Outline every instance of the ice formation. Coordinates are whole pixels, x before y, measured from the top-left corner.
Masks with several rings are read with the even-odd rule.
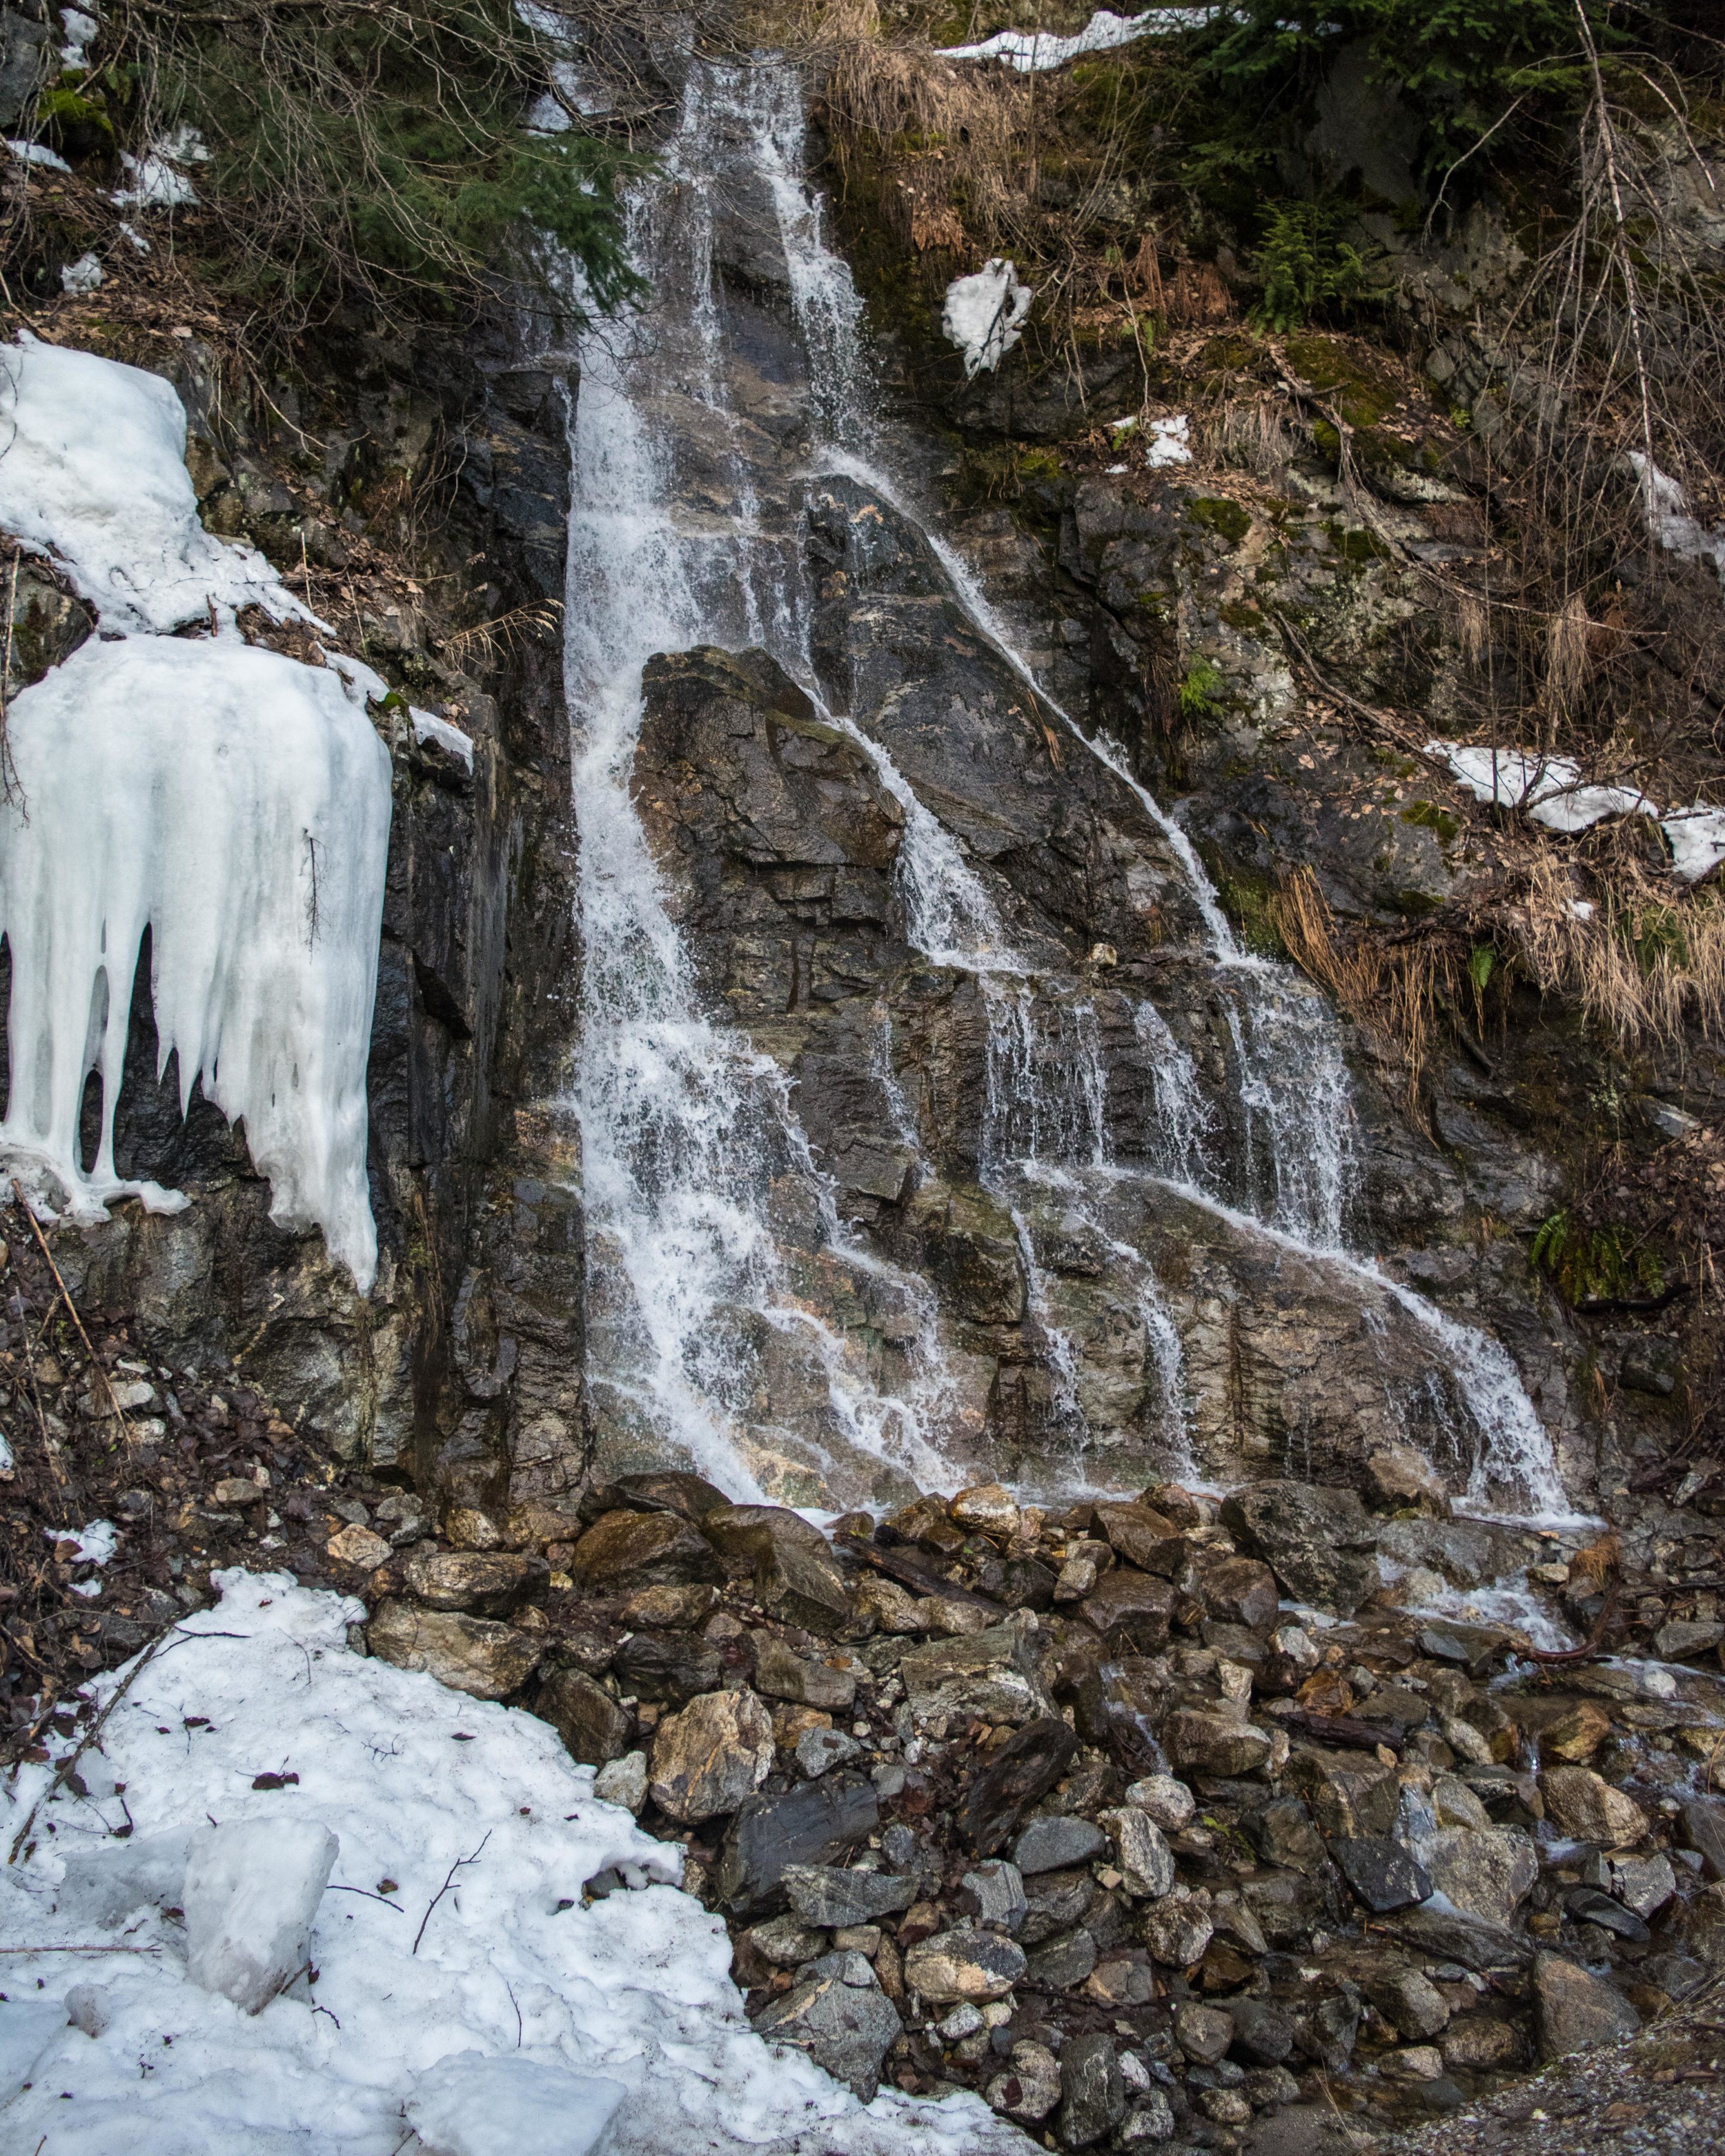
[[[50,346],[25,334],[16,346],[0,346],[0,431],[8,444],[0,463],[0,527],[60,566],[109,630],[165,634],[185,624],[257,603],[275,619],[306,616],[306,608],[282,588],[269,562],[253,549],[225,542],[204,531],[184,459],[187,416],[174,388],[160,376],[87,353]]]
[[[942,50],[941,57],[956,59],[1000,59],[1019,73],[1046,72],[1085,54],[1116,49],[1147,35],[1168,34],[1204,27],[1219,13],[1214,6],[1156,8],[1128,18],[1104,9],[1096,11],[1084,28],[1071,37],[1042,32],[1002,31],[978,44]]]
[[[1682,486],[1643,455],[1631,451],[1629,459],[1641,483],[1644,514],[1649,532],[1663,548],[1686,558],[1710,560],[1721,576],[1725,578],[1725,533],[1709,531],[1690,513]]]
[[[1005,354],[1019,340],[1034,296],[1032,290],[1020,282],[1012,261],[993,257],[978,273],[956,280],[947,288],[942,326],[947,340],[963,349],[968,379],[982,369],[993,370]]]
[[[146,637],[90,643],[13,701],[8,730],[21,795],[0,810],[0,924],[12,955],[11,1091],[0,1143],[35,1192],[83,1219],[102,1216],[105,1199],[130,1193],[159,1208],[184,1205],[177,1194],[122,1178],[114,1160],[113,1129],[140,941],[149,926],[160,1066],[176,1051],[182,1108],[200,1073],[207,1097],[244,1126],[254,1164],[272,1183],[272,1219],[286,1228],[317,1224],[363,1291],[374,1276],[377,1244],[366,1184],[366,1075],[392,801],[389,756],[336,670],[306,666],[233,636],[200,640]],[[104,1080],[100,1142],[87,1170],[80,1154],[80,1119],[87,1072]]]
[[[101,1702],[132,1681],[78,1769],[88,1798],[49,1789],[56,1763],[24,1766],[0,1804],[7,1840],[41,1799],[28,1852],[0,1873],[0,1931],[11,1948],[123,1945],[115,1955],[14,1953],[3,1989],[43,2009],[18,2044],[30,2090],[0,2089],[0,2146],[67,2156],[391,2156],[422,2117],[438,2149],[514,2077],[517,2123],[531,2123],[526,2076],[498,2073],[508,2063],[618,2082],[628,2092],[601,2146],[608,2156],[1009,2156],[1024,2140],[968,2094],[933,2102],[885,2091],[867,2108],[793,2048],[772,2048],[744,2019],[722,1922],[666,1881],[683,1856],[594,1796],[593,1768],[574,1763],[549,1724],[349,1650],[346,1630],[366,1614],[356,1600],[299,1588],[286,1575],[217,1574],[220,1606],[185,1619],[156,1658],[95,1680]],[[249,2017],[187,1979],[182,1928],[161,1913],[180,1902],[192,1836],[208,1820],[246,1826],[284,1815],[340,1843],[332,1881],[318,1904],[308,1956],[318,1971]],[[608,1867],[644,1884],[588,1903],[583,1884]],[[284,1789],[253,1793],[264,1768],[299,1775]]]
[[[292,1984],[307,1966],[311,1929],[340,1849],[336,1837],[316,1820],[285,1815],[207,1824],[195,1830],[189,1841],[179,1901],[186,1925],[187,1974],[206,1990],[220,1993],[247,2013],[256,2015]]]
[[[418,745],[430,741],[461,762],[470,773],[474,764],[474,744],[471,737],[459,728],[437,716],[413,707],[409,713],[414,741]]]

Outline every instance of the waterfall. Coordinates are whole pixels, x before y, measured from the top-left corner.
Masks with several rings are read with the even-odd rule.
[[[863,1250],[837,1218],[831,1186],[815,1169],[778,1065],[707,1015],[630,794],[645,660],[700,644],[759,644],[809,686],[809,601],[794,514],[762,496],[730,382],[722,295],[714,270],[714,202],[729,172],[763,184],[778,228],[823,469],[850,473],[919,526],[973,622],[1078,740],[1132,792],[1164,841],[1201,920],[1234,1050],[1231,1078],[1245,1146],[1231,1188],[1193,1060],[1148,1001],[1136,1006],[1137,1034],[1153,1056],[1157,1178],[1224,1220],[1389,1293],[1432,1339],[1450,1370],[1472,1434],[1474,1501],[1507,1490],[1534,1512],[1566,1512],[1549,1443],[1504,1351],[1349,1250],[1345,1214],[1359,1165],[1352,1088],[1328,1007],[1294,973],[1243,951],[1189,839],[1106,742],[1090,737],[1047,696],[968,569],[872,466],[860,302],[845,265],[824,244],[820,204],[804,183],[801,88],[789,67],[695,65],[664,162],[666,176],[630,204],[631,247],[656,296],[650,313],[588,337],[574,433],[567,680],[575,729],[585,973],[578,1108],[594,1271],[588,1362],[593,1393],[614,1425],[661,1451],[667,1441],[731,1488],[756,1492],[799,1448],[759,1409],[762,1335],[793,1342],[827,1389],[824,1431],[801,1434],[801,1451],[823,1466],[845,1452],[932,1483],[956,1472],[938,1441],[952,1389],[927,1284]],[[1074,1481],[1086,1479],[1080,1351],[1061,1322],[1057,1279],[1035,1246],[1034,1199],[1055,1201],[1108,1252],[1132,1296],[1169,1464],[1191,1468],[1179,1340],[1149,1258],[1103,1225],[1106,1190],[1134,1173],[1113,1160],[1096,1008],[1076,983],[1045,978],[1018,945],[986,883],[877,742],[842,718],[905,817],[895,873],[909,942],[932,963],[974,977],[988,1019],[983,1182],[1011,1217]],[[860,1369],[850,1344],[812,1310],[774,1227],[778,1190],[788,1183],[812,1198],[824,1251],[896,1301],[909,1382],[886,1394]],[[893,1071],[891,1017],[882,1013],[875,1064],[891,1119],[927,1173],[913,1112]]]

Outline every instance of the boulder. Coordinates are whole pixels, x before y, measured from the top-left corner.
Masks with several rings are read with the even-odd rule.
[[[1450,1502],[1440,1476],[1426,1457],[1412,1446],[1390,1443],[1368,1454],[1363,1472],[1363,1489],[1367,1502],[1377,1510],[1391,1512],[1410,1508],[1441,1518],[1449,1517]]]
[[[787,1538],[774,1537],[758,1553],[755,1564],[755,1593],[761,1605],[782,1623],[829,1636],[850,1625],[855,1614],[848,1587],[825,1545],[818,1550]]]
[[[663,1470],[624,1475],[594,1491],[583,1502],[583,1513],[590,1519],[619,1507],[635,1507],[644,1511],[665,1510],[693,1522],[729,1502],[723,1492],[701,1476],[687,1471]]]
[[[648,1702],[680,1706],[700,1694],[719,1689],[723,1673],[723,1662],[717,1646],[688,1632],[675,1630],[638,1630],[619,1642],[610,1667],[623,1691]]]
[[[747,1797],[726,1830],[715,1880],[720,1897],[726,1908],[742,1915],[768,1907],[783,1897],[783,1876],[790,1866],[833,1864],[865,1840],[878,1828],[880,1801],[873,1784],[862,1775],[839,1770],[779,1795]]]
[[[1264,2067],[1280,2066],[1293,2054],[1296,2027],[1287,2008],[1273,1999],[1243,1996],[1231,2002],[1229,2010],[1232,2023],[1232,2047],[1251,2065]]]
[[[1665,1661],[1693,1660],[1714,1650],[1725,1639],[1725,1625],[1717,1621],[1671,1621],[1661,1626],[1654,1637],[1655,1651]]]
[[[700,1529],[710,1548],[719,1555],[737,1577],[746,1576],[763,1553],[777,1544],[797,1546],[823,1558],[830,1558],[830,1548],[823,1532],[793,1510],[766,1504],[721,1505],[701,1515]]]
[[[1104,1502],[1093,1507],[1093,1528],[1107,1541],[1118,1558],[1142,1569],[1153,1569],[1148,1561],[1153,1554],[1159,1553],[1178,1532],[1170,1521],[1142,1502]]]
[[[878,2090],[882,2061],[903,2027],[896,2010],[881,1989],[870,1962],[859,1952],[835,1952],[819,1958],[802,1971],[798,1981],[783,1998],[770,2004],[755,2021],[756,2031],[766,2039],[793,2044],[834,2078],[848,2085],[865,2104],[872,2102]]]
[[[1030,1982],[1047,1991],[1065,1991],[1084,1983],[1094,1972],[1100,1955],[1096,1939],[1088,1929],[1080,1926],[1048,1938],[1028,1956],[1027,1972]]]
[[[1223,1522],[1248,1550],[1268,1563],[1294,1599],[1341,1616],[1350,1616],[1378,1585],[1378,1572],[1369,1553],[1376,1541],[1373,1522],[1358,1496],[1351,1490],[1322,1488],[1288,1480],[1250,1484],[1230,1495],[1220,1509]]]
[[[1023,1876],[1015,1865],[1003,1860],[990,1860],[966,1873],[961,1881],[960,1902],[967,1914],[979,1923],[1014,1933],[1021,1928],[1029,1910]]]
[[[997,1482],[973,1486],[960,1491],[952,1499],[947,1512],[954,1523],[967,1532],[985,1534],[1003,1541],[1010,1539],[1019,1527],[1020,1512],[1017,1502],[1003,1485]]]
[[[1081,1608],[1089,1622],[1127,1651],[1143,1654],[1154,1653],[1168,1642],[1176,1591],[1168,1581],[1127,1566],[1116,1565],[1104,1573],[1082,1597]]]
[[[546,1645],[543,1640],[498,1622],[454,1612],[434,1612],[400,1600],[387,1600],[375,1610],[367,1630],[372,1651],[378,1659],[405,1669],[428,1672],[446,1686],[486,1700],[503,1699],[523,1685],[541,1661]]]
[[[1565,1763],[1585,1763],[1612,1732],[1611,1718],[1605,1710],[1593,1701],[1584,1698],[1574,1702],[1540,1732],[1540,1753],[1543,1757]]]
[[[916,1876],[830,1866],[793,1865],[785,1868],[782,1881],[793,1911],[806,1924],[830,1929],[868,1923],[908,1908],[917,1897],[918,1881]]]
[[[1637,1804],[1590,1769],[1576,1764],[1548,1769],[1539,1776],[1539,1789],[1549,1817],[1567,1835],[1611,1848],[1630,1846],[1641,1840],[1649,1830],[1647,1818]]]
[[[957,1815],[959,1830],[978,1855],[992,1855],[1009,1843],[1029,1806],[1049,1791],[1065,1773],[1076,1749],[1077,1738],[1062,1718],[1046,1716],[1033,1721],[1015,1733],[999,1751],[991,1753],[987,1766],[972,1774]]]
[[[550,1571],[543,1559],[515,1553],[446,1551],[432,1548],[413,1551],[400,1567],[406,1592],[423,1605],[439,1611],[463,1611],[486,1617],[506,1617],[522,1602],[542,1592]]]
[[[1494,1826],[1484,1830],[1445,1829],[1422,1844],[1422,1856],[1433,1886],[1464,1916],[1507,1928],[1538,1878],[1538,1859],[1529,1837],[1519,1828]]]
[[[855,1675],[799,1656],[774,1635],[757,1634],[755,1688],[767,1697],[831,1712],[846,1712],[855,1704],[857,1681]]]
[[[629,1749],[634,1735],[635,1721],[603,1688],[577,1669],[554,1670],[541,1684],[535,1711],[557,1728],[572,1758],[598,1767],[619,1758]]]
[[[652,1630],[692,1630],[704,1625],[717,1606],[717,1592],[711,1584],[694,1584],[683,1585],[660,1583],[639,1589],[628,1599],[619,1614],[623,1624]]]
[[[1521,2033],[1513,2023],[1482,2013],[1470,2013],[1454,2017],[1444,2030],[1438,2045],[1445,2066],[1469,2071],[1500,2071],[1520,2065],[1525,2051]]]
[[[1390,1966],[1377,1970],[1368,1969],[1358,1979],[1373,2005],[1393,2025],[1403,2040],[1421,2041],[1435,2037],[1445,2028],[1450,2017],[1450,2005],[1430,1979],[1417,1969]]]
[[[1125,2117],[1127,2106],[1127,2091],[1114,2040],[1103,2031],[1090,2031],[1069,2038],[1060,2054],[1061,2101],[1057,2128],[1060,2142],[1067,2148],[1086,2148],[1110,2136]]]
[[[1306,1803],[1296,1796],[1276,1799],[1249,1814],[1244,1821],[1245,1830],[1264,1863],[1314,1876],[1323,1871],[1327,1861],[1325,1845]]]
[[[1256,1774],[1267,1765],[1273,1748],[1269,1733],[1255,1726],[1219,1714],[1191,1708],[1176,1711],[1163,1727],[1163,1742],[1172,1764],[1179,1770],[1219,1779],[1234,1779]]]
[[[775,1748],[772,1724],[766,1707],[752,1691],[720,1691],[696,1697],[680,1712],[660,1722],[653,1746],[650,1787],[655,1801],[671,1817],[689,1824],[732,1813],[759,1787],[771,1768]]]
[[[1536,1955],[1532,1975],[1540,2057],[1549,2062],[1601,2045],[1621,2042],[1638,2031],[1640,2020],[1633,2006],[1610,1985],[1558,1954],[1547,1952]]]
[[[649,1784],[647,1755],[640,1750],[630,1750],[601,1767],[594,1777],[594,1796],[619,1805],[638,1817],[646,1800]]]
[[[1214,1559],[1199,1568],[1197,1592],[1212,1619],[1239,1625],[1256,1633],[1273,1624],[1280,1604],[1275,1574],[1267,1564],[1252,1558],[1235,1557]]]
[[[922,1999],[937,2004],[968,2000],[981,2003],[1003,1998],[1025,1972],[1025,1956],[1017,1943],[997,1933],[964,1924],[937,1933],[911,1947],[904,1957],[904,1976],[906,1985]]]
[[[1195,1813],[1195,1800],[1186,1784],[1171,1775],[1153,1774],[1132,1783],[1125,1792],[1125,1802],[1142,1810],[1165,1832],[1178,1832],[1189,1824]]]
[[[1029,1641],[1034,1635],[1025,1628],[1035,1621],[1029,1617],[1014,1619],[970,1636],[935,1641],[906,1650],[898,1666],[915,1723],[919,1728],[938,1718],[972,1716],[995,1724],[1019,1725],[1053,1716],[1053,1708],[1035,1675]]]
[[[674,1512],[619,1510],[604,1514],[577,1543],[570,1565],[572,1576],[582,1591],[593,1594],[620,1594],[658,1583],[680,1584],[712,1580],[718,1576],[718,1566],[711,1548],[692,1525]]]
[[[1214,1935],[1214,1928],[1209,1912],[1200,1903],[1189,1898],[1183,1900],[1170,1896],[1152,1904],[1142,1915],[1138,1934],[1154,1960],[1173,1968],[1187,1969],[1201,1959]]]
[[[1183,2055],[1198,2065],[1213,2066],[1221,2060],[1235,2041],[1235,2024],[1229,2012],[1189,2000],[1180,2004],[1174,2009],[1173,2036]]]

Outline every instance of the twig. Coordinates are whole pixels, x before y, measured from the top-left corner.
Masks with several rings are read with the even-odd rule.
[[[444,1882],[429,1905],[418,1932],[410,1953],[416,1956],[431,1914],[446,1893],[449,1891],[458,1871],[477,1861],[490,1837],[491,1830],[488,1831],[471,1856],[457,1859],[451,1866]]]
[[[1580,1647],[1565,1650],[1548,1650],[1530,1647],[1525,1650],[1526,1658],[1546,1666],[1572,1664],[1589,1659],[1599,1651],[1609,1628],[1615,1617],[1622,1589],[1619,1583],[1609,1590],[1604,1605],[1589,1639]]]
[[[99,1379],[108,1395],[110,1409],[120,1425],[122,1436],[129,1438],[129,1426],[111,1380],[95,1351],[18,1178],[13,1178],[13,1186],[18,1204],[28,1222],[36,1241]]]
[[[54,1953],[95,1954],[127,1953],[136,1954],[157,1954],[163,1950],[159,1945],[80,1945],[0,1946],[0,1955],[16,1956]]]
[[[398,1913],[404,1913],[399,1904],[392,1901],[386,1897],[355,1887],[331,1882],[327,1890],[349,1892],[374,1900]]]

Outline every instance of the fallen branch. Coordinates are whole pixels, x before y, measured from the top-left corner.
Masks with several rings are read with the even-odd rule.
[[[28,1222],[36,1241],[95,1373],[107,1394],[113,1415],[120,1425],[122,1435],[129,1436],[129,1426],[109,1374],[100,1361],[55,1262],[40,1225],[25,1195],[20,1181],[13,1177],[12,1184],[18,1204]]]
[[[445,1894],[449,1891],[459,1870],[476,1862],[491,1836],[489,1829],[471,1856],[458,1859],[452,1864],[443,1884],[433,1897],[422,1920],[410,1952],[416,1956],[431,1915]]]
[[[160,1634],[140,1655],[134,1666],[95,1718],[78,1745],[59,1764],[49,1784],[34,1802],[13,1840],[7,1860],[8,1866],[15,1863],[42,1806],[59,1787],[66,1784],[85,1753],[95,1742],[113,1712],[157,1654],[182,1638],[198,1635],[173,1632]]]

